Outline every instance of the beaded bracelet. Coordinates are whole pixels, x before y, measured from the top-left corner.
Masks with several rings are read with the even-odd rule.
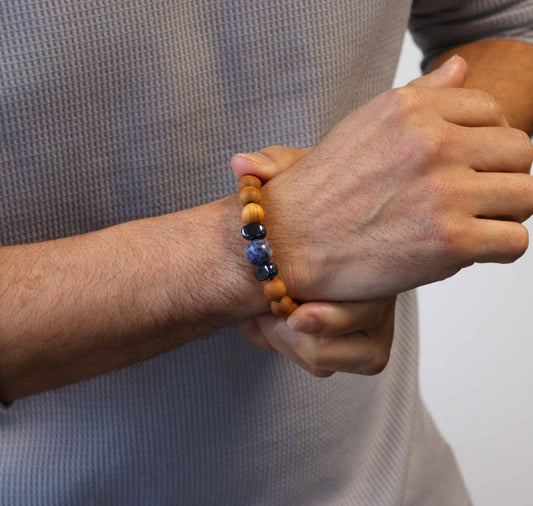
[[[239,197],[243,207],[241,214],[242,219],[245,224],[241,230],[242,237],[250,242],[246,249],[246,257],[249,262],[257,267],[255,274],[256,279],[265,283],[263,287],[264,294],[270,301],[271,311],[277,316],[286,318],[298,307],[298,303],[286,294],[287,289],[285,283],[277,277],[278,271],[277,265],[270,261],[273,253],[271,244],[264,240],[266,233],[266,227],[260,223],[264,218],[263,208],[259,205],[261,201],[260,189],[262,185],[262,181],[254,175],[243,175],[238,182]]]

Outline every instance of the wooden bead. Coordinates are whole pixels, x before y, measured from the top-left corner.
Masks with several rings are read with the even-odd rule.
[[[258,178],[256,176],[250,175],[245,175],[240,178],[240,179],[238,183],[238,187],[239,193],[244,187],[248,186],[252,186],[258,189],[262,187],[262,181]]]
[[[251,186],[246,186],[241,190],[239,195],[241,203],[245,205],[249,203],[254,203],[259,204],[261,201],[261,193],[257,187]]]
[[[266,282],[263,287],[263,291],[265,295],[269,300],[274,301],[280,301],[286,294],[286,286],[284,282],[280,279],[276,277],[270,281]]]
[[[280,301],[271,301],[270,306],[272,311],[276,316],[280,316],[286,319],[298,306],[289,296],[285,295]]]
[[[264,212],[261,206],[255,203],[250,203],[244,206],[241,213],[242,220],[246,224],[261,222],[264,218]]]

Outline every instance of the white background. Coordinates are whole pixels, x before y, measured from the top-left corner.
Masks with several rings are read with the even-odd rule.
[[[512,265],[476,264],[451,278],[419,289],[421,337],[420,379],[422,395],[440,431],[453,449],[475,506],[533,506],[533,391],[532,387],[533,339],[533,251],[529,251]],[[419,65],[421,54],[407,35],[394,86],[401,86],[420,74]],[[528,227],[533,250],[533,218],[524,224]]]

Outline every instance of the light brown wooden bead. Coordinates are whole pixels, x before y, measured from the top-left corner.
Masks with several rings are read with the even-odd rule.
[[[280,301],[271,301],[270,306],[272,311],[276,316],[280,316],[286,319],[298,306],[289,296],[285,295]]]
[[[257,223],[262,221],[264,218],[264,212],[261,206],[257,204],[253,203],[249,203],[243,207],[241,214],[242,219],[245,224]]]
[[[238,183],[238,187],[239,193],[244,187],[248,186],[252,186],[258,189],[262,187],[262,181],[258,178],[255,176],[251,175],[247,174],[249,175],[245,175],[240,178]]]
[[[271,280],[266,282],[263,287],[263,291],[265,295],[269,300],[274,301],[280,301],[286,294],[287,289],[285,283],[280,279],[276,277]]]
[[[241,190],[239,195],[241,203],[245,205],[249,203],[254,203],[259,204],[261,201],[261,192],[256,187],[252,186],[246,186]]]

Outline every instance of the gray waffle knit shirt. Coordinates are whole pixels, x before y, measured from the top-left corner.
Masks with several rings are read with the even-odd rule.
[[[482,38],[509,37],[532,42],[533,8],[531,1],[461,0],[359,0],[91,0],[0,0],[0,243],[4,245],[39,241],[88,232],[132,219],[163,214],[202,204],[233,193],[235,181],[228,162],[232,154],[278,144],[302,147],[316,144],[341,117],[391,86],[403,38],[412,10],[411,29],[429,58],[460,43]],[[392,358],[384,373],[374,377],[338,373],[325,380],[311,376],[280,355],[257,348],[230,326],[156,358],[74,385],[22,399],[0,411],[0,506],[154,505],[229,506],[465,505],[470,502],[450,449],[438,433],[419,396],[417,373],[418,347],[416,296],[410,291],[399,296]]]

